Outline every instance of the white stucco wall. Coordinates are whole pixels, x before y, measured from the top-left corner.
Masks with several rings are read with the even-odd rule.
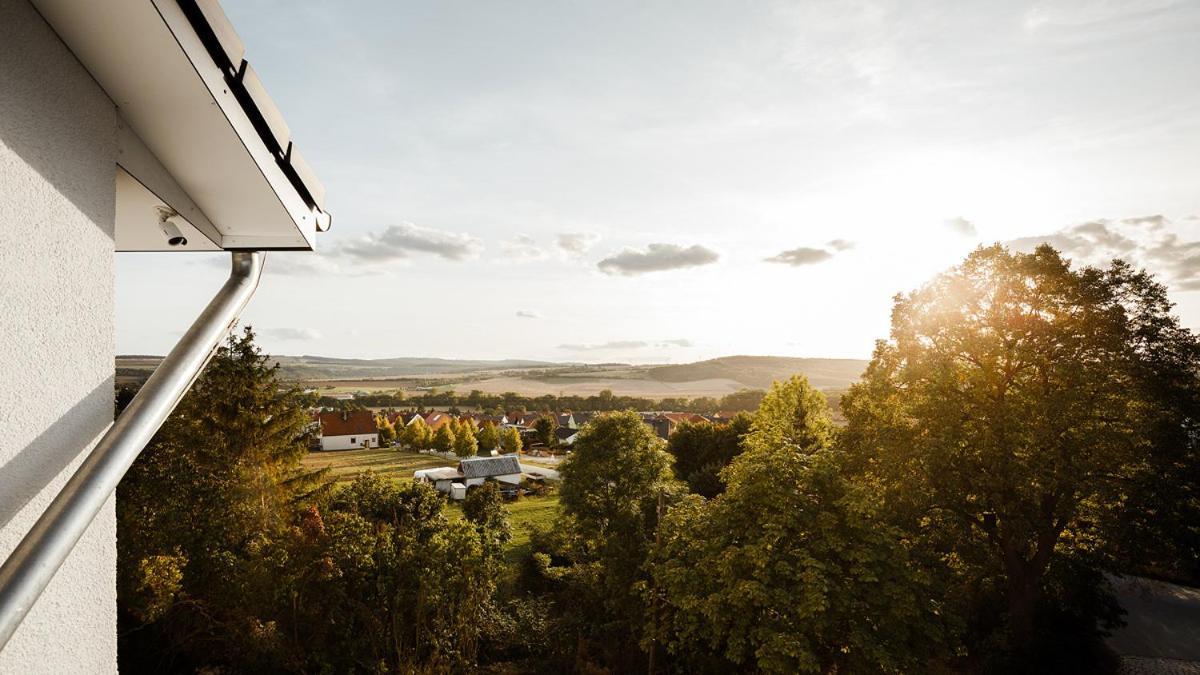
[[[365,443],[370,447],[375,448],[379,447],[378,434],[364,434],[352,436],[322,436],[321,441],[321,449],[325,451],[346,450],[363,448]],[[350,441],[354,438],[354,442]]]
[[[26,0],[0,0],[0,558],[8,555],[112,419],[114,362],[113,249],[116,112],[112,103]],[[0,656],[0,673],[106,673],[116,671],[115,515],[111,499]]]

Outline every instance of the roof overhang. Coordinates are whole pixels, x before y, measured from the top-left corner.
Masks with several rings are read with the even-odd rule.
[[[312,250],[316,232],[329,228],[324,190],[292,141],[287,125],[244,56],[244,47],[216,0],[30,0],[115,103],[120,119],[116,189],[116,247],[118,251],[254,249]],[[170,246],[160,228],[162,213],[186,236],[187,246]]]

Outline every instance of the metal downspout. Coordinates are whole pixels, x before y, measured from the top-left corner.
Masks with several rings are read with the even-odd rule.
[[[265,254],[257,251],[236,251],[231,254],[232,269],[229,278],[177,344],[151,375],[125,410],[105,434],[0,568],[0,651],[5,646],[31,608],[114,490],[125,473],[193,384],[256,290],[263,269]]]

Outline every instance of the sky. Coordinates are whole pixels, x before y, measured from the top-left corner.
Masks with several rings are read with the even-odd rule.
[[[1081,264],[1122,256],[1159,275],[1185,324],[1200,329],[1200,2],[1155,0],[1068,2],[666,2],[576,1],[534,2],[223,0],[253,64],[290,125],[293,137],[327,188],[334,229],[318,236],[318,253],[269,253],[264,280],[244,317],[269,353],[359,357],[527,358],[560,361],[683,362],[734,354],[867,358],[876,339],[887,337],[892,299],[959,261],[976,246],[1000,242],[1024,249],[1048,240]],[[122,353],[165,354],[226,278],[226,254],[118,254],[118,350]]]

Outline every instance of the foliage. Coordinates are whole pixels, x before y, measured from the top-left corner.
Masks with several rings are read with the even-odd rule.
[[[119,600],[122,610],[121,667],[125,672],[172,670],[242,672],[321,672],[464,671],[473,668],[486,621],[497,614],[493,601],[503,546],[511,534],[493,487],[474,490],[471,521],[450,521],[443,515],[444,496],[421,484],[397,485],[369,474],[334,492],[321,473],[304,473],[299,463],[307,448],[305,400],[296,390],[282,389],[247,331],[220,349],[200,379],[118,488]]]
[[[480,454],[487,454],[500,447],[501,441],[499,431],[491,421],[487,419],[480,428],[477,438]]]
[[[124,623],[153,627],[135,637],[164,636],[164,644],[181,641],[189,657],[234,660],[259,652],[256,634],[242,630],[257,619],[243,589],[270,564],[263,545],[288,525],[292,511],[318,500],[328,488],[322,472],[304,472],[299,462],[307,452],[309,419],[301,391],[279,386],[277,371],[255,345],[249,327],[239,336],[233,335],[219,348],[206,370],[128,472],[118,489],[118,597]],[[156,645],[147,647],[147,654],[157,653]]]
[[[462,423],[454,436],[453,448],[456,455],[460,457],[471,457],[477,454],[479,447],[476,438],[473,425],[467,423]]]
[[[502,555],[504,546],[513,538],[503,503],[503,498],[498,484],[493,481],[487,481],[481,485],[470,488],[463,504],[465,518],[477,527],[485,547],[490,555],[498,558]]]
[[[401,435],[402,442],[406,447],[416,450],[422,450],[431,448],[433,441],[433,432],[423,418],[418,417],[405,427]]]
[[[451,425],[449,423],[440,425],[434,433],[430,447],[439,452],[453,452],[455,448],[456,437]]]
[[[1151,356],[1172,346],[1180,331],[1162,287],[1118,260],[1107,269],[1073,268],[1051,248],[1043,245],[1032,254],[1016,254],[999,247],[976,250],[966,261],[919,290],[896,299],[890,341],[880,343],[863,380],[841,402],[849,422],[847,437],[858,469],[880,486],[898,523],[946,551],[959,583],[971,588],[998,583],[1004,598],[1003,616],[1012,652],[1026,651],[1033,641],[1052,566],[1087,569],[1081,562],[1107,546],[1115,532],[1093,513],[1095,504],[1117,505],[1128,486],[1143,480],[1158,452],[1148,431],[1164,411],[1143,383]],[[968,614],[980,613],[978,595],[966,604]],[[1135,514],[1144,505],[1123,503],[1120,511]],[[1107,612],[1095,617],[1104,623],[1115,618]]]
[[[715,424],[707,422],[681,424],[668,440],[667,450],[674,458],[674,472],[686,482],[691,492],[710,498],[724,491],[725,487],[718,474],[742,451],[742,438],[748,434],[753,417],[746,414],[739,414],[731,422],[724,424]]]
[[[635,412],[604,414],[593,420],[578,433],[571,457],[561,465],[562,483],[559,495],[563,513],[556,525],[557,536],[534,546],[536,575],[550,582],[563,601],[558,605],[570,614],[561,620],[585,640],[607,652],[603,660],[618,666],[641,658],[636,644],[645,615],[639,590],[647,578],[643,567],[661,510],[682,492],[682,486],[672,477],[670,456],[662,448],[662,442]]]
[[[394,425],[388,420],[386,415],[377,414],[375,417],[378,430],[380,446],[389,447],[395,443],[397,439],[397,433]]]
[[[534,424],[535,437],[538,442],[545,446],[550,447],[556,445],[555,429],[557,428],[557,422],[555,418],[550,416],[542,416],[537,419]]]
[[[504,453],[509,454],[522,452],[522,442],[519,431],[514,427],[504,427],[500,433],[500,445]]]
[[[764,672],[903,672],[923,669],[926,660],[939,652],[944,640],[930,581],[910,557],[900,532],[883,521],[871,491],[847,481],[839,464],[839,453],[830,448],[830,425],[823,397],[801,377],[775,385],[762,403],[747,441],[748,449],[722,472],[728,490],[707,502],[694,497],[673,508],[660,527],[661,538],[652,555],[653,584],[649,595],[650,641],[661,639],[685,666],[695,667],[721,659]]]
[[[758,389],[745,389],[727,395],[718,400],[711,397],[650,399],[641,397],[616,395],[609,389],[590,396],[560,395],[525,396],[512,392],[490,395],[476,389],[465,395],[446,389],[438,391],[426,391],[414,396],[407,396],[402,391],[359,393],[349,401],[326,396],[320,397],[318,405],[332,409],[342,409],[368,407],[412,408],[422,410],[438,408],[467,408],[484,411],[489,414],[521,413],[532,410],[559,413],[570,411],[671,410],[707,414],[721,411],[754,411],[766,393]]]

